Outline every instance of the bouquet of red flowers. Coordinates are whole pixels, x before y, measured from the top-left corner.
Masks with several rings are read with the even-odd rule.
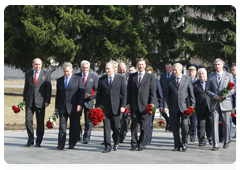
[[[145,110],[145,112],[149,114],[151,116],[153,115],[151,114],[155,111],[155,107],[151,104],[147,104],[147,106]]]
[[[188,107],[188,109],[184,111],[184,117],[190,116],[189,117],[194,114],[192,113],[195,113],[195,109],[192,107]]]
[[[58,117],[59,113],[58,115],[58,112],[56,112],[51,115],[53,116],[50,116],[48,121],[46,123],[47,128],[49,129],[53,128],[56,124],[56,122],[55,122]]]
[[[231,116],[233,117],[236,117],[235,110],[234,108],[231,112]]]
[[[233,89],[234,86],[235,88],[235,84],[231,82],[229,82],[228,86],[224,88],[220,94],[220,97],[225,96],[229,93],[227,92]],[[216,101],[211,108],[211,110],[212,110],[221,99],[220,99]]]
[[[15,112],[13,113],[17,113],[18,114],[22,109],[23,111],[23,102],[20,102],[17,106],[13,105],[12,108],[12,110]]]
[[[129,109],[127,116],[131,117],[131,111]]]
[[[159,125],[160,127],[163,123],[164,124],[166,123],[162,120],[161,120],[157,122]]]
[[[97,126],[99,122],[102,122],[105,117],[105,114],[103,112],[104,107],[102,106],[94,109],[90,109],[89,111],[89,115],[88,118],[92,123],[94,126]]]

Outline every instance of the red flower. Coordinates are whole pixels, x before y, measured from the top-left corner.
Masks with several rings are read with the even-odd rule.
[[[184,115],[187,115],[187,110],[185,110],[184,113]]]
[[[151,104],[147,104],[147,106],[149,109],[152,105]]]
[[[233,117],[236,117],[235,113],[231,113],[232,118]]]
[[[128,112],[131,113],[130,109]]]
[[[98,121],[93,121],[92,123],[95,127],[98,123]]]
[[[53,128],[53,123],[50,121],[48,121],[46,125],[49,129]]]
[[[125,111],[122,113],[127,113],[128,112],[128,108],[125,108]]]
[[[190,112],[192,112],[194,110],[193,107],[189,107]]]
[[[234,89],[233,88],[233,86],[229,86],[230,90]]]
[[[219,124],[222,124],[222,122],[219,122]]]
[[[131,114],[126,115],[130,117],[131,117]]]
[[[150,106],[149,111],[153,111],[153,107],[152,109]]]
[[[93,97],[95,95],[95,91],[94,93],[93,89],[91,89],[92,95]]]
[[[152,112],[148,112],[148,113],[151,117],[152,113]]]
[[[146,108],[145,111],[147,114],[149,112],[149,108]]]

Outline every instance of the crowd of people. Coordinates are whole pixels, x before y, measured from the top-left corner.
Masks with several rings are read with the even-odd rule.
[[[236,65],[231,66],[231,75],[228,71],[228,68],[220,58],[215,59],[214,66],[216,71],[207,76],[207,70],[199,67],[196,63],[189,63],[186,67],[188,71],[188,75],[183,75],[183,68],[182,64],[178,63],[173,64],[169,62],[165,64],[166,72],[162,73],[159,80],[154,75],[154,69],[150,66],[146,66],[146,62],[143,58],[139,58],[135,67],[131,66],[128,73],[126,64],[122,62],[111,61],[105,64],[105,74],[99,78],[94,74],[90,72],[90,62],[86,60],[81,61],[81,72],[76,74],[72,73],[72,63],[66,62],[62,65],[64,76],[57,79],[55,103],[55,108],[54,112],[58,112],[59,116],[59,123],[58,144],[57,149],[63,150],[66,142],[66,132],[68,119],[70,120],[69,137],[69,145],[68,149],[74,149],[77,142],[83,140],[83,144],[88,144],[90,140],[92,124],[88,118],[90,109],[100,107],[104,107],[103,111],[105,115],[103,122],[104,127],[103,142],[104,148],[103,153],[108,153],[112,150],[117,151],[119,144],[124,142],[129,126],[131,130],[131,151],[140,151],[144,150],[145,146],[151,144],[153,124],[155,112],[150,116],[145,110],[147,105],[151,104],[160,111],[166,122],[165,132],[173,132],[174,146],[172,151],[187,151],[187,146],[188,142],[194,142],[198,138],[199,146],[205,146],[207,142],[213,146],[211,150],[215,151],[219,149],[219,143],[224,141],[223,148],[228,149],[231,138],[236,138],[236,134],[232,137],[232,121],[236,126],[236,117],[231,116],[232,109],[236,111]],[[28,136],[28,140],[25,146],[29,147],[34,144],[33,115],[36,114],[37,123],[35,147],[41,147],[44,134],[44,128],[45,108],[49,106],[52,92],[51,78],[49,73],[42,69],[42,60],[36,57],[32,62],[33,70],[26,73],[23,97],[23,102],[26,107],[26,127]],[[189,107],[195,108],[195,112],[190,117],[183,114]],[[222,91],[228,88],[230,82],[235,84],[234,88],[229,89],[223,95]],[[84,112],[84,127],[82,127],[81,122],[82,112]],[[111,135],[113,140],[113,147],[111,143]],[[96,100],[95,107],[93,101]]]

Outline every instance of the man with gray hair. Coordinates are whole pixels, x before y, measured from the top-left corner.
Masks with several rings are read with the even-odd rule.
[[[72,64],[68,62],[65,62],[62,67],[63,68],[64,76],[61,77],[57,79],[55,105],[55,109],[54,111],[59,113],[60,124],[59,125],[58,144],[57,149],[62,150],[63,150],[65,145],[66,139],[66,137],[67,121],[69,117],[70,119],[69,144],[68,150],[69,149],[73,149],[77,142],[79,131],[79,118],[80,112],[82,109],[84,101],[84,93],[85,93],[83,84],[82,79],[78,76],[72,74]]]
[[[206,146],[205,131],[209,144],[212,145],[212,131],[211,127],[212,123],[212,119],[210,109],[210,97],[206,94],[207,78],[207,72],[205,68],[201,68],[198,70],[198,74],[199,78],[193,85],[195,98],[196,100],[196,113],[198,122],[197,123],[197,132],[199,144],[199,146]]]
[[[229,122],[231,117],[231,112],[232,108],[231,97],[235,92],[235,87],[231,90],[229,90],[227,95],[220,95],[223,90],[228,86],[230,82],[234,83],[233,76],[229,73],[223,71],[223,67],[224,63],[222,59],[218,58],[214,61],[214,67],[215,65],[216,72],[213,73],[209,75],[207,83],[206,91],[207,95],[211,98],[210,104],[212,117],[212,128],[213,146],[212,150],[215,151],[219,149],[219,138],[218,136],[219,132],[219,128],[218,124],[220,116],[221,117],[223,130],[224,143],[223,148],[227,149],[229,146],[228,140],[229,141],[230,126]]]
[[[182,74],[182,65],[179,63],[177,63],[173,65],[173,71],[174,77],[171,77],[165,89],[164,104],[164,112],[167,113],[168,111],[168,104],[169,106],[169,112],[170,118],[172,122],[172,126],[174,141],[174,147],[173,151],[180,151],[180,147],[185,152],[187,149],[187,139],[189,127],[188,126],[188,117],[184,115],[184,111],[188,109],[187,102],[189,96],[190,104],[190,106],[194,108],[195,106],[195,97],[194,97],[192,80],[191,78],[187,76]],[[179,128],[180,120],[181,118],[181,124],[182,140],[180,140]]]
[[[114,73],[117,73],[118,71],[118,62],[113,60],[111,60],[110,63],[112,63],[114,66]]]
[[[83,107],[84,111],[84,117],[85,125],[83,137],[83,144],[88,144],[91,134],[91,130],[92,124],[88,118],[89,112],[89,110],[93,108],[94,100],[96,96],[97,92],[98,81],[98,77],[95,75],[89,72],[90,68],[90,62],[86,60],[83,60],[80,65],[81,65],[81,72],[76,74],[78,76],[82,79],[85,90],[84,103]],[[78,141],[80,141],[82,136],[81,118],[82,114],[82,109],[80,112],[80,121],[79,123],[80,129]]]

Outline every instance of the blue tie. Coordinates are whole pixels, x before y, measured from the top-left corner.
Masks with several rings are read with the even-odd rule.
[[[65,84],[65,89],[67,89],[69,81],[68,77],[66,77]]]

